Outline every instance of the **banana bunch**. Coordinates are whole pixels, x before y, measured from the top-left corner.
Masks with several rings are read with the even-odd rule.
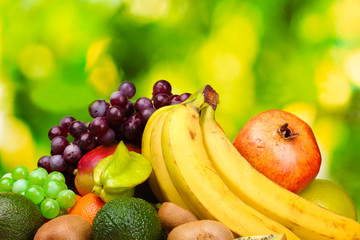
[[[208,85],[193,95],[184,103],[161,108],[152,115],[145,128],[142,143],[142,153],[151,163],[153,170],[149,178],[151,188],[160,201],[170,201],[191,211],[201,219],[212,219],[220,221],[226,225],[235,233],[241,236],[276,234],[286,234],[287,239],[320,240],[338,239],[351,240],[360,239],[360,224],[355,221],[334,213],[306,200],[274,183],[256,170],[241,156],[226,136],[215,120],[215,111],[218,100],[218,94]]]

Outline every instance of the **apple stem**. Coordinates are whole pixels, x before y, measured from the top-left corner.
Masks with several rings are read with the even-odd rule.
[[[280,135],[285,139],[292,139],[300,135],[299,133],[295,133],[287,126],[290,124],[286,123],[280,127],[279,128],[278,130]]]

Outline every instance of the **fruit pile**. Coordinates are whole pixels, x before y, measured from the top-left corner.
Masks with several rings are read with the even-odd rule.
[[[140,147],[143,130],[147,121],[154,111],[164,106],[177,104],[186,100],[190,95],[189,93],[173,94],[171,84],[165,80],[158,80],[153,87],[152,98],[142,97],[133,102],[131,101],[136,92],[136,88],[133,83],[126,81],[120,84],[119,89],[111,94],[109,101],[101,100],[95,100],[89,106],[88,111],[93,120],[88,123],[78,120],[71,116],[66,116],[61,119],[60,124],[50,128],[48,135],[51,142],[51,146],[50,155],[42,156],[38,161],[38,166],[44,168],[49,172],[56,171],[62,172],[66,178],[66,182],[71,189],[76,190],[74,183],[74,176],[73,172],[82,156],[99,145],[106,146],[116,143],[122,140],[131,143]]]
[[[86,123],[69,116],[63,118],[58,126],[51,127],[48,134],[51,144],[50,155],[41,157],[38,162],[38,168],[30,172],[20,165],[0,179],[0,202],[12,202],[4,207],[0,204],[0,222],[6,219],[23,205],[42,218],[31,219],[31,215],[18,213],[14,217],[22,221],[13,221],[10,227],[0,225],[0,239],[112,239],[179,240],[196,239],[255,240],[270,239],[275,240],[360,239],[360,225],[356,220],[356,209],[350,197],[340,188],[335,187],[333,183],[319,181],[315,179],[320,169],[321,155],[311,127],[294,115],[280,110],[266,111],[257,115],[246,123],[232,143],[214,117],[220,97],[208,84],[193,94],[173,94],[171,84],[163,79],[154,84],[151,98],[141,97],[132,102],[136,89],[132,82],[123,82],[111,96],[109,101],[97,100],[91,103],[88,109],[93,121]],[[333,204],[331,195],[322,198],[315,193],[320,192],[318,183],[329,192],[336,188],[338,203]],[[145,194],[146,190],[155,196],[155,201],[151,201]],[[18,226],[24,221],[29,223],[25,231]],[[51,220],[43,225],[43,217]],[[334,207],[342,210],[334,214]],[[344,209],[338,205],[347,205]]]
[[[287,189],[276,183],[261,173],[262,168],[250,165],[251,160],[260,162],[257,166],[269,166],[264,171],[282,171],[282,178],[277,179],[279,183],[298,181],[300,184],[295,186],[302,188],[313,180],[319,171],[320,155],[318,147],[310,127],[293,115],[279,110],[264,114],[249,123],[238,141],[242,142],[249,154],[242,156],[220,127],[215,118],[215,113],[218,102],[218,95],[210,86],[206,86],[191,96],[192,100],[176,106],[165,107],[155,112],[146,125],[143,136],[142,153],[151,161],[154,174],[149,177],[149,181],[155,195],[163,202],[171,202],[191,211],[201,219],[216,219],[229,227],[232,232],[241,236],[249,236],[256,235],[260,232],[267,233],[285,234],[287,239],[360,239],[360,224],[352,219],[335,213],[317,205],[292,192],[293,184]]]

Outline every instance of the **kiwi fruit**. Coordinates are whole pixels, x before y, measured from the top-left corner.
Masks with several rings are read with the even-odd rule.
[[[39,229],[35,235],[34,240],[91,240],[92,238],[91,230],[92,226],[89,221],[82,217],[77,215],[62,215],[64,216],[57,217],[42,225]]]
[[[169,234],[172,229],[178,226],[188,222],[197,221],[198,219],[196,216],[189,211],[173,203],[169,202],[165,202],[163,203],[162,203],[158,211],[158,215],[161,221],[163,230],[165,234]]]
[[[234,240],[234,236],[230,229],[222,223],[218,221],[212,220],[197,220],[199,221],[194,221],[183,224],[176,227],[169,233],[167,240],[185,240],[183,239],[192,240],[204,239],[219,240]]]

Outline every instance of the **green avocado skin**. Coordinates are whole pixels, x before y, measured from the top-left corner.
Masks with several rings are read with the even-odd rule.
[[[162,227],[161,222],[154,207],[142,199],[131,197],[120,197],[105,204],[97,213],[94,219],[92,229],[92,235],[94,240],[107,240],[111,239],[132,240],[158,240],[162,239]]]
[[[44,223],[44,219],[40,210],[38,206],[34,204],[31,200],[21,194],[5,192],[0,192],[0,240],[32,240],[37,231]]]

